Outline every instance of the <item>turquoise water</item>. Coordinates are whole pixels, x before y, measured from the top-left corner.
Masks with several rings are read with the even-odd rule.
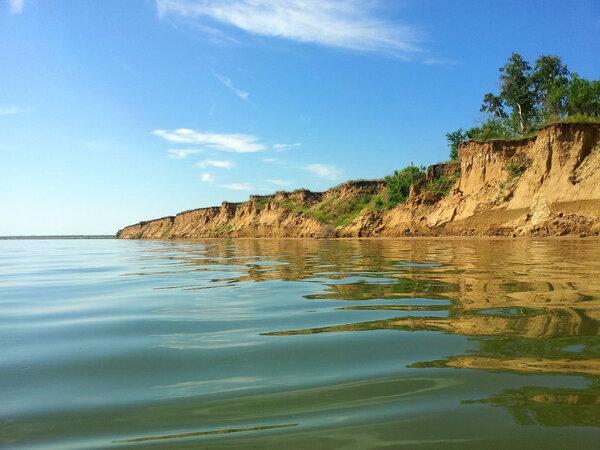
[[[15,449],[163,448],[391,449],[396,448],[595,448],[600,440],[600,240],[414,240],[217,240],[201,241],[29,240],[0,241],[0,447]]]

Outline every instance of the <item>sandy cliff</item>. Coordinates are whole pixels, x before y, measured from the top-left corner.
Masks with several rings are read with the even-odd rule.
[[[268,237],[325,237],[443,235],[504,235],[509,236],[530,235],[537,236],[568,235],[587,236],[600,234],[600,124],[557,124],[542,129],[533,137],[512,141],[468,142],[460,148],[460,164],[440,164],[429,167],[426,179],[412,188],[408,201],[390,210],[376,209],[372,200],[385,192],[385,183],[380,180],[347,182],[322,193],[300,190],[289,193],[281,192],[268,196],[253,196],[245,203],[224,203],[219,207],[202,208],[125,227],[116,234],[120,238],[133,238]],[[427,188],[440,176],[452,180],[453,185],[447,194],[434,193]]]

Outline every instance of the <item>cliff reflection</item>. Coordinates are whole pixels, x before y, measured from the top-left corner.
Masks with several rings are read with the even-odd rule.
[[[600,385],[596,380],[589,387],[582,389],[534,387],[525,387],[517,389],[505,390],[500,393],[481,400],[472,400],[464,403],[479,403],[505,407],[517,423],[521,425],[568,426],[592,426],[596,427],[600,425]]]
[[[321,292],[305,294],[304,298],[327,305],[339,301],[340,305],[333,308],[339,316],[339,322],[313,328],[277,329],[262,334],[270,336],[285,336],[377,330],[432,331],[468,336],[478,343],[478,350],[468,355],[455,355],[443,361],[423,362],[413,366],[425,366],[519,371],[530,373],[551,373],[600,375],[598,336],[600,332],[600,279],[588,275],[600,272],[600,246],[577,240],[532,241],[502,240],[250,240],[209,240],[201,243],[173,242],[168,254],[158,252],[147,257],[164,259],[164,272],[189,272],[189,285],[164,287],[199,290],[234,284],[271,282],[280,280],[311,283],[322,288]],[[344,319],[348,311],[361,312],[364,320],[347,323]],[[389,312],[393,317],[369,321],[369,312]],[[563,349],[581,344],[581,349],[569,352]]]

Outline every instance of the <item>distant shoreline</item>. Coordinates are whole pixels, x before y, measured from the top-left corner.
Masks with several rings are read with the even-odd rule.
[[[56,240],[79,239],[115,239],[115,235],[25,235],[23,236],[0,236],[0,240],[48,240],[52,239]]]

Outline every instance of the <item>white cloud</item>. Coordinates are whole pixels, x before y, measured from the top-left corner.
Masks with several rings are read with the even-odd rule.
[[[264,145],[260,143],[258,137],[244,134],[219,134],[207,132],[200,132],[189,129],[183,128],[169,131],[159,129],[152,132],[155,135],[161,137],[169,142],[195,144],[203,145],[217,150],[240,153],[246,153],[257,152],[265,149]]]
[[[199,167],[203,168],[212,167],[217,168],[230,169],[235,166],[235,162],[228,160],[222,160],[206,159],[202,161],[201,161],[196,164]]]
[[[360,51],[378,52],[399,56],[406,56],[419,50],[420,33],[412,26],[383,19],[377,12],[377,7],[382,0],[203,0],[155,0],[160,17],[174,17],[188,21],[193,20],[197,26],[206,23],[207,19],[238,28],[252,34],[282,38],[301,42]]]
[[[22,13],[24,5],[24,0],[8,0],[9,8],[11,14],[18,14]]]
[[[315,163],[304,166],[304,169],[313,174],[319,177],[327,179],[334,180],[339,179],[342,173],[342,171],[334,166],[331,165]]]
[[[232,190],[245,191],[249,191],[253,190],[253,188],[252,184],[248,183],[231,183],[229,184],[224,184],[220,186],[223,188]]]
[[[183,149],[169,149],[168,152],[169,158],[174,159],[185,159],[189,156],[193,154],[197,154],[201,151],[197,149],[185,148],[181,148]]]
[[[292,184],[290,181],[279,179],[270,179],[266,181],[277,186],[286,187],[291,185]]]
[[[23,112],[21,109],[15,106],[0,106],[0,116],[6,115],[10,115],[19,114]]]
[[[294,143],[278,143],[273,145],[273,148],[277,151],[281,152],[292,148],[296,148],[301,146],[302,144],[298,142]]]
[[[200,176],[201,181],[209,183],[211,183],[215,181],[215,178],[209,173],[201,173]]]
[[[243,100],[245,100],[249,97],[250,93],[249,92],[238,89],[229,78],[216,73],[212,74],[226,87],[237,96]]]

